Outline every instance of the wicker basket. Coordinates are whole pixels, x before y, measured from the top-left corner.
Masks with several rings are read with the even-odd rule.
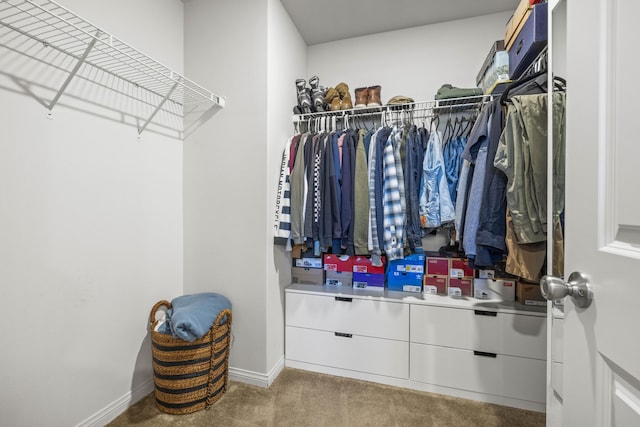
[[[157,310],[163,306],[171,309],[171,303],[164,300],[153,305],[150,315],[155,395],[157,407],[163,412],[177,415],[191,413],[207,408],[218,400],[226,390],[228,379],[228,358],[230,346],[230,335],[232,316],[231,309],[226,309],[220,312],[209,333],[199,339],[192,342],[176,339],[172,335],[155,331]]]

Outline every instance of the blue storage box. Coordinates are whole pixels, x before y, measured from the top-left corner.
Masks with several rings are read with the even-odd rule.
[[[539,3],[534,6],[525,23],[509,50],[509,77],[513,80],[518,79],[527,68],[531,64],[546,45],[547,43],[548,28],[547,3]]]
[[[388,263],[387,278],[387,286],[389,290],[393,290],[409,292],[421,292],[425,265],[425,254],[413,254],[401,259],[393,260]]]
[[[353,289],[363,289],[384,290],[384,274],[353,272]]]

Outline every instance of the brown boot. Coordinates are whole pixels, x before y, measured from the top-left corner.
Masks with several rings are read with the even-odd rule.
[[[355,108],[364,108],[367,106],[368,100],[368,88],[364,87],[363,88],[359,88],[355,89]]]
[[[334,88],[330,87],[331,88],[328,88],[325,95],[324,102],[327,105],[331,105],[332,102],[334,98],[339,98],[340,96],[339,92]]]
[[[353,109],[353,106],[352,99],[349,93],[347,92],[345,96],[342,98],[341,109],[344,110],[349,109]]]
[[[335,86],[335,88],[338,92],[339,93],[341,98],[342,98],[347,94],[349,93],[349,88],[347,84],[343,82],[342,82]]]
[[[381,86],[377,85],[368,88],[368,98],[367,107],[374,107],[381,106]]]
[[[337,96],[333,98],[330,104],[330,110],[333,111],[339,111],[341,108],[341,101],[339,96]]]

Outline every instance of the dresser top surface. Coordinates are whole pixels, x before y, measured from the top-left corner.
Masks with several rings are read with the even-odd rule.
[[[350,287],[337,287],[320,285],[292,284],[286,288],[285,292],[303,293],[316,295],[345,297],[357,299],[426,305],[478,310],[496,311],[539,316],[546,316],[547,306],[534,306],[524,305],[515,301],[505,301],[496,299],[486,300],[469,297],[453,297],[449,296],[402,292],[398,291],[357,289]]]

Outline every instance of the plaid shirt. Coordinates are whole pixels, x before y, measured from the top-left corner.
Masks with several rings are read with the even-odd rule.
[[[404,240],[404,212],[403,212],[399,180],[402,176],[402,171],[399,172],[396,166],[399,162],[396,158],[396,153],[399,154],[394,147],[394,135],[392,134],[385,144],[383,161],[384,169],[383,200],[384,247],[388,260],[391,260],[403,258]]]

